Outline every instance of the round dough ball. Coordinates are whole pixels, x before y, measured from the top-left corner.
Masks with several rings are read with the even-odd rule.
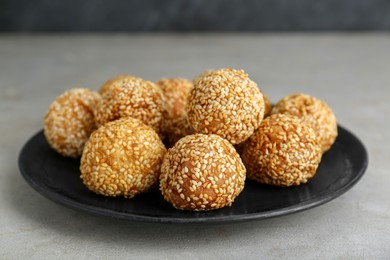
[[[196,133],[211,134],[216,134],[228,140],[233,144],[237,144],[246,140],[260,124],[264,116],[265,109],[263,95],[257,87],[257,84],[249,79],[248,75],[243,70],[225,69],[208,72],[206,75],[197,81],[190,93],[187,107],[188,115],[188,121]]]
[[[330,149],[330,148],[335,141],[338,134],[337,123],[336,118],[329,106],[323,101],[311,96],[303,94],[291,94],[280,100],[272,109],[271,114],[276,114],[278,113],[287,114],[299,117],[302,121],[311,125],[315,131],[319,143],[322,148],[322,151],[325,152]]]
[[[278,186],[286,186],[299,185],[306,182],[315,175],[318,166],[321,160],[321,151],[316,139],[314,131],[310,125],[302,122],[297,118],[293,116],[281,114],[275,114],[264,119],[260,126],[245,144],[242,156],[243,161],[247,169],[247,177],[260,183]]]
[[[239,156],[232,145],[226,140],[216,135],[210,135],[197,134],[187,136],[179,140],[173,147],[169,149],[165,156],[161,167],[160,184],[160,189],[166,201],[172,204],[176,209],[200,211],[216,209],[231,205],[236,197],[240,194],[244,187],[245,177],[246,170]]]
[[[132,117],[140,120],[154,129],[157,133],[161,134],[163,121],[166,115],[166,109],[165,98],[161,90],[153,83],[137,77],[126,75],[121,75],[116,78],[109,80],[101,87],[100,91],[102,98],[97,107],[95,115],[97,126],[101,126],[108,122],[124,117]]]
[[[44,134],[50,146],[63,156],[76,158],[81,156],[84,146],[90,135],[95,129],[95,124],[93,112],[97,103],[100,99],[100,95],[92,90],[85,88],[74,88],[64,93],[55,100],[50,106],[44,118]]]
[[[83,182],[90,190],[102,195],[109,196],[122,196],[130,198],[140,193],[147,192],[157,184],[161,165],[166,149],[156,132],[139,120],[129,117],[110,122],[101,127],[92,134],[85,146],[81,160],[80,171]]]

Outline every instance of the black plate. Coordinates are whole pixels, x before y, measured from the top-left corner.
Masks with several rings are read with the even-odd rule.
[[[339,135],[334,145],[323,157],[315,177],[306,184],[300,186],[285,188],[262,185],[248,180],[244,190],[237,198],[231,207],[208,212],[191,212],[176,210],[164,201],[157,188],[149,193],[139,195],[132,199],[112,198],[101,196],[89,191],[83,184],[80,178],[79,160],[62,157],[51,149],[45,139],[42,131],[31,138],[24,146],[19,157],[19,166],[21,174],[32,187],[44,196],[54,201],[75,209],[94,214],[127,220],[136,221],[175,223],[215,223],[234,222],[269,218],[288,214],[311,208],[327,202],[339,196],[347,191],[360,179],[368,165],[367,153],[361,142],[353,135],[343,128],[339,127]]]

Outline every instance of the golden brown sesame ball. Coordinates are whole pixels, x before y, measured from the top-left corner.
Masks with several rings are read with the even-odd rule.
[[[125,74],[122,74],[108,80],[103,84],[99,90],[99,94],[103,95],[105,91],[109,89],[113,84],[125,84],[130,80],[137,80],[137,77]]]
[[[250,138],[246,141],[242,157],[247,170],[247,177],[258,182],[278,186],[284,186],[299,185],[306,182],[315,175],[317,168],[322,156],[320,148],[315,137],[314,131],[310,125],[302,122],[297,118],[293,116],[281,114],[275,114],[264,119],[260,126]]]
[[[163,130],[164,134],[167,138],[171,146],[177,141],[181,138],[185,136],[193,133],[193,129],[190,126],[187,121],[187,113],[185,109],[187,105],[188,95],[193,85],[192,81],[186,79],[180,78],[173,78],[169,79],[163,78],[156,82],[156,85],[160,87],[163,92],[165,96],[167,107],[167,115],[164,121],[163,126]]]
[[[59,153],[64,156],[76,158],[81,156],[84,145],[90,135],[95,129],[95,124],[93,112],[97,103],[100,99],[100,95],[92,90],[85,88],[74,88],[64,93],[55,100],[50,106],[44,118],[44,134],[50,146]]]
[[[287,114],[299,117],[302,121],[310,124],[315,131],[319,144],[322,148],[322,152],[327,152],[336,139],[338,132],[336,118],[329,106],[323,101],[311,96],[303,94],[291,94],[279,101],[272,109],[271,114],[276,114],[278,113]]]
[[[171,147],[179,140],[184,137],[188,135],[194,134],[194,132],[192,128],[189,124],[186,116],[179,118],[171,121],[169,127],[165,133],[166,136],[168,140],[169,146]]]
[[[97,125],[101,126],[108,122],[124,117],[132,117],[140,120],[153,128],[156,132],[161,133],[163,121],[166,113],[166,109],[165,98],[161,90],[153,83],[134,76],[122,75],[105,83],[100,90],[102,98],[97,107],[95,115]]]
[[[240,194],[244,187],[245,177],[245,168],[239,156],[232,145],[226,140],[216,135],[210,135],[197,134],[184,137],[177,142],[174,147],[169,149],[165,156],[161,167],[160,184],[160,189],[166,201],[172,204],[176,209],[200,211],[216,209],[231,205],[236,197]]]
[[[186,116],[186,112],[185,108],[187,104],[188,95],[193,85],[192,81],[186,79],[180,78],[173,78],[167,79],[166,77],[155,82],[158,87],[162,90],[165,96],[167,105],[168,118],[174,120]]]
[[[265,110],[264,114],[264,118],[268,116],[269,116],[269,115],[271,111],[271,103],[268,97],[268,96],[263,93],[264,102]]]
[[[147,192],[157,184],[161,165],[163,157],[166,151],[165,147],[155,131],[140,121],[130,117],[126,117],[110,122],[101,127],[93,133],[85,146],[81,160],[80,171],[81,169],[81,177],[84,183],[90,190],[102,195],[109,196],[122,196],[130,198],[139,193]]]
[[[187,109],[188,113],[188,121],[196,133],[211,134],[216,134],[228,140],[233,144],[237,144],[246,140],[260,124],[264,115],[264,102],[263,95],[257,87],[257,84],[249,79],[248,75],[243,70],[225,69],[220,69],[206,74],[203,78],[199,79],[190,92]]]

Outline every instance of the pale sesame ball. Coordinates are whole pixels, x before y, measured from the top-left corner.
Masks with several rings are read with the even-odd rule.
[[[187,99],[190,91],[193,86],[192,81],[186,79],[180,78],[162,78],[154,83],[161,89],[165,96],[167,105],[168,119],[174,120],[186,116],[186,112],[185,108],[187,104]]]
[[[82,181],[90,190],[102,195],[109,196],[122,196],[131,198],[140,193],[147,192],[157,184],[161,165],[163,157],[166,151],[165,147],[157,134],[153,129],[136,119],[128,117],[110,122],[101,127],[93,133],[86,144],[82,155],[80,168]]]
[[[190,93],[187,107],[188,115],[188,121],[196,133],[211,134],[216,134],[228,140],[233,144],[237,144],[246,140],[260,124],[264,115],[264,102],[263,95],[257,87],[257,84],[249,79],[248,75],[243,70],[225,69],[221,69],[207,73],[203,77],[197,81]]]
[[[166,201],[172,204],[176,209],[200,211],[216,209],[231,205],[236,197],[240,194],[244,187],[245,177],[246,170],[239,156],[232,145],[226,140],[216,135],[210,135],[197,134],[187,136],[179,140],[173,147],[169,149],[165,156],[161,167],[160,184],[160,189]]]
[[[297,118],[293,116],[281,114],[275,114],[264,119],[260,126],[245,144],[242,156],[243,161],[247,169],[247,177],[258,182],[278,186],[286,186],[299,185],[306,182],[315,175],[318,166],[322,156],[321,151],[316,139],[314,131],[310,125],[302,122]]]
[[[303,94],[291,94],[280,100],[272,109],[271,114],[276,114],[278,113],[287,114],[299,117],[302,121],[311,125],[315,131],[319,143],[322,148],[322,151],[325,152],[330,149],[331,146],[335,141],[338,134],[336,117],[328,105],[323,101],[311,96]]]
[[[154,129],[159,134],[162,132],[163,120],[166,114],[166,109],[165,98],[161,90],[153,83],[137,77],[126,75],[122,75],[110,80],[103,85],[100,91],[102,98],[97,107],[95,115],[97,126],[101,126],[108,122],[124,117],[132,117],[140,120]]]
[[[213,69],[209,69],[205,71],[198,75],[194,78],[193,83],[194,85],[198,83],[197,82],[203,78],[203,77],[207,76],[216,70]]]
[[[50,146],[59,153],[64,156],[76,158],[81,156],[84,146],[90,135],[95,129],[95,124],[93,112],[97,103],[100,99],[100,95],[92,90],[85,88],[74,88],[64,93],[55,100],[50,106],[44,118],[44,134]]]

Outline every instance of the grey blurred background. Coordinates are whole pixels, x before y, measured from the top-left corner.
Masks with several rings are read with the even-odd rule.
[[[0,32],[51,32],[58,31],[63,32],[110,31],[125,32],[154,31],[294,31],[318,31],[339,30],[343,31],[356,30],[390,30],[390,1],[386,0],[236,0],[172,0],[168,1],[160,0],[133,0],[127,1],[121,0],[0,0]]]

